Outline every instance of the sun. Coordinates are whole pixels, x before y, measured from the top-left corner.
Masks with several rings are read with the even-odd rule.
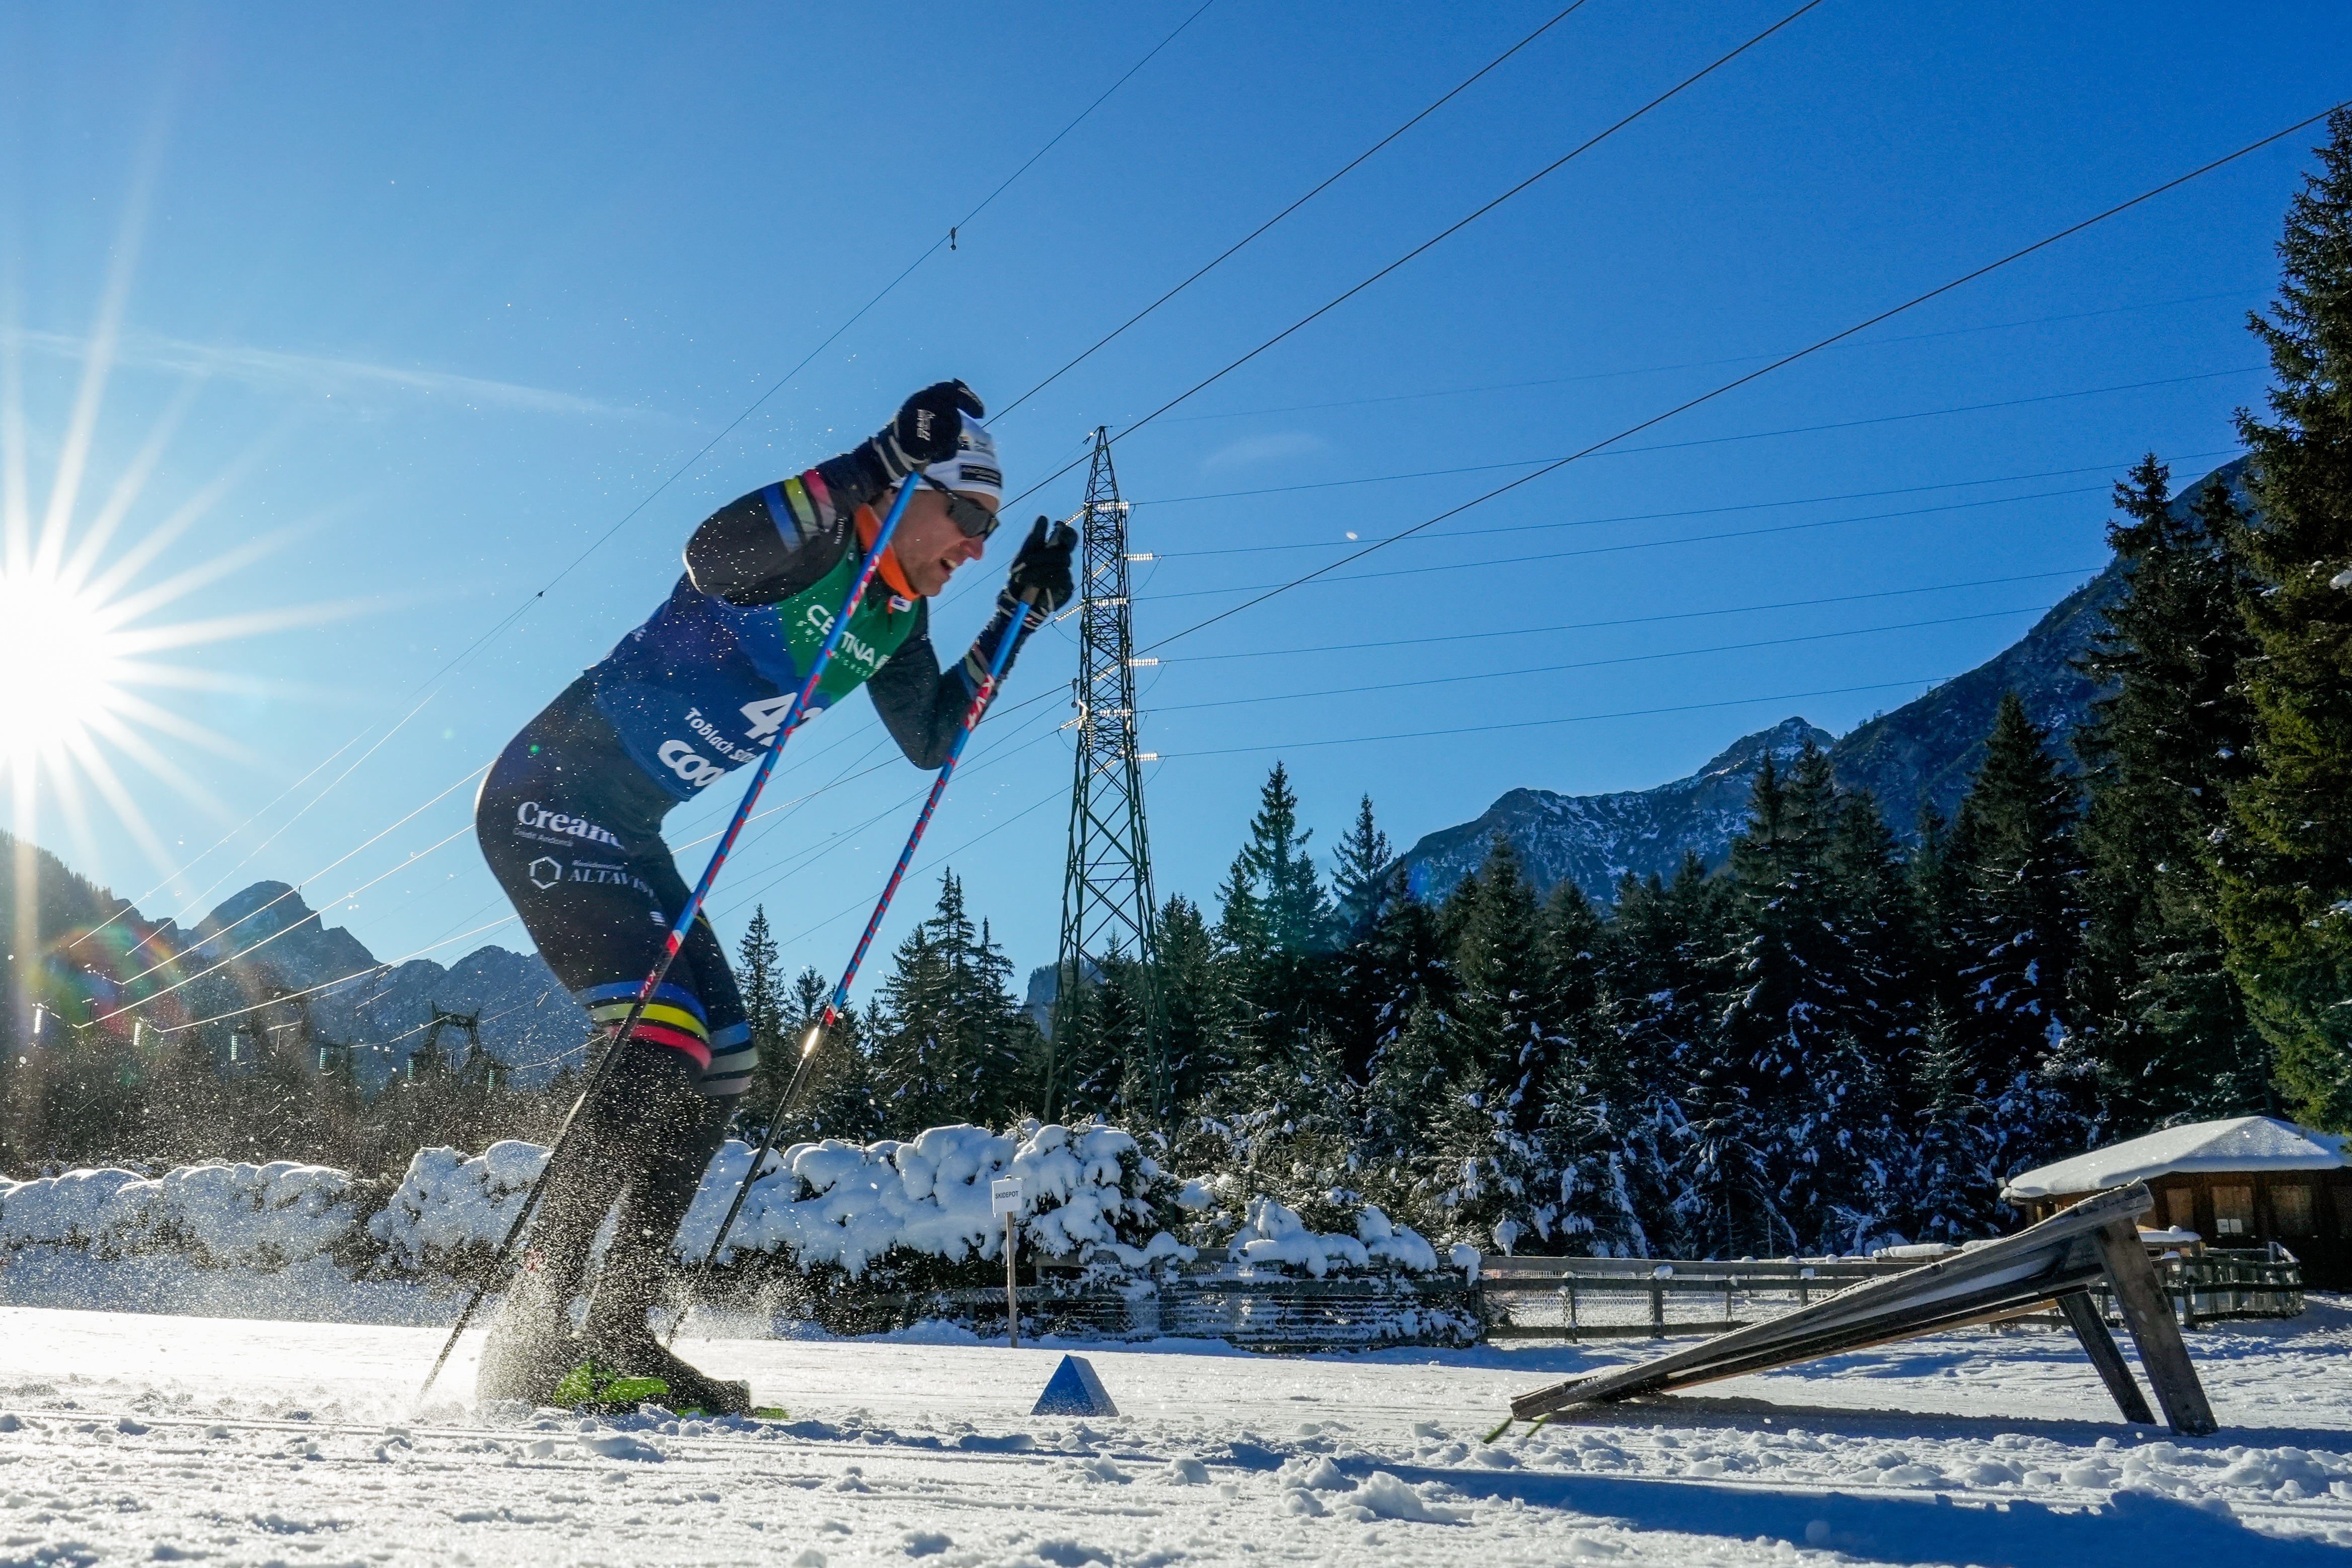
[[[60,769],[68,756],[86,750],[94,733],[110,731],[121,722],[130,683],[137,674],[117,614],[88,589],[59,580],[56,574],[29,570],[0,573],[0,764],[14,772],[40,767]]]

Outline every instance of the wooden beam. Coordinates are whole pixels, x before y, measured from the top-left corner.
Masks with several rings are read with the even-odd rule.
[[[1990,1321],[2024,1308],[2034,1308],[2100,1277],[2100,1266],[2095,1261],[2080,1268],[2064,1268],[1943,1300],[1919,1311],[1842,1322],[1806,1333],[1793,1313],[1631,1367],[1594,1375],[1516,1398],[1512,1406],[1515,1417],[1523,1418],[1583,1403],[1604,1403],[1685,1388],[1934,1333]]]
[[[1924,1331],[1937,1323],[2049,1298],[2096,1278],[2104,1266],[2090,1236],[2110,1221],[2125,1225],[2151,1206],[2146,1186],[2137,1183],[2086,1198],[2026,1231],[1909,1270],[1852,1286],[1791,1313],[1637,1365],[1540,1388],[1512,1401],[1514,1415],[1523,1418],[1580,1403],[1614,1400],[1811,1358]]]
[[[2093,1235],[2121,1313],[2139,1352],[2142,1365],[2173,1430],[2190,1437],[2212,1434],[2219,1427],[2146,1249],[2130,1218],[2118,1218],[2100,1227]]]
[[[2156,1419],[2088,1291],[2074,1291],[2058,1297],[2056,1302],[2128,1423],[2153,1424]]]

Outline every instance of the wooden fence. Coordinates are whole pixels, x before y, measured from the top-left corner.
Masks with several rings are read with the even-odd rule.
[[[1849,1287],[1916,1268],[1923,1258],[1842,1258],[1730,1261],[1492,1256],[1482,1258],[1475,1283],[1450,1271],[1433,1278],[1391,1275],[1318,1280],[1244,1265],[1213,1248],[1171,1277],[1134,1293],[1084,1283],[1049,1263],[1040,1282],[1019,1289],[1024,1333],[1129,1341],[1168,1337],[1214,1339],[1268,1354],[1520,1340],[1580,1341],[1713,1335],[1795,1312]],[[2232,1319],[2294,1316],[2305,1309],[2299,1264],[2264,1252],[2210,1252],[2159,1260],[2158,1276],[2182,1327]],[[877,1326],[908,1325],[929,1317],[965,1322],[983,1335],[1003,1332],[1004,1292],[993,1288],[919,1292],[875,1299]],[[2104,1283],[2090,1288],[2105,1321],[2121,1322]],[[2011,1321],[2063,1322],[2047,1312]]]
[[[1713,1333],[1785,1314],[1853,1284],[1914,1268],[1916,1260],[1882,1260],[1852,1258],[1728,1261],[1581,1258],[1482,1257],[1478,1282],[1489,1340],[1654,1338]]]
[[[1181,1274],[1135,1293],[1056,1282],[1018,1288],[1024,1335],[1059,1334],[1070,1337],[1138,1341],[1167,1337],[1222,1340],[1241,1348],[1268,1353],[1300,1353],[1412,1345],[1463,1346],[1477,1343],[1483,1327],[1478,1291],[1459,1276],[1425,1280],[1402,1275],[1321,1281],[1281,1275]],[[981,1335],[1003,1333],[1006,1309],[1003,1289],[944,1291],[880,1298],[876,1306],[902,1325],[929,1317],[968,1322]]]

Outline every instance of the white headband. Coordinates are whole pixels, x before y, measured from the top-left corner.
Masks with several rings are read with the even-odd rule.
[[[1003,476],[995,438],[979,421],[966,413],[962,420],[962,432],[955,455],[925,467],[925,475],[956,491],[975,493],[985,496],[992,508],[1003,504]]]

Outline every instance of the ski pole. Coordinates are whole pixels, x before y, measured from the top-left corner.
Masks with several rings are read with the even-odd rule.
[[[699,1293],[743,1207],[814,1057],[841,1016],[850,990],[968,741],[991,701],[1013,651],[1024,635],[1025,612],[1013,618],[993,653],[991,667],[971,701],[907,842],[857,943],[847,966],[817,1021],[806,1031],[793,1075],[767,1121],[762,1139],[710,1247],[697,1271],[686,1305],[673,1321],[670,1334],[673,1341],[688,1310]],[[1034,602],[1025,595],[1023,603]]]
[[[534,1181],[500,1245],[479,1277],[420,1391],[420,1400],[431,1387],[493,1283],[499,1278],[544,1189],[544,1179],[567,1145],[580,1113],[612,1070],[670,969],[695,919],[772,770],[785,743],[806,718],[810,701],[920,480],[919,468],[905,476],[842,606],[813,659],[808,674],[761,758],[739,807],[667,936],[662,953],[644,981],[622,1025],[607,1041],[581,1093],[567,1113],[539,1179]]]

